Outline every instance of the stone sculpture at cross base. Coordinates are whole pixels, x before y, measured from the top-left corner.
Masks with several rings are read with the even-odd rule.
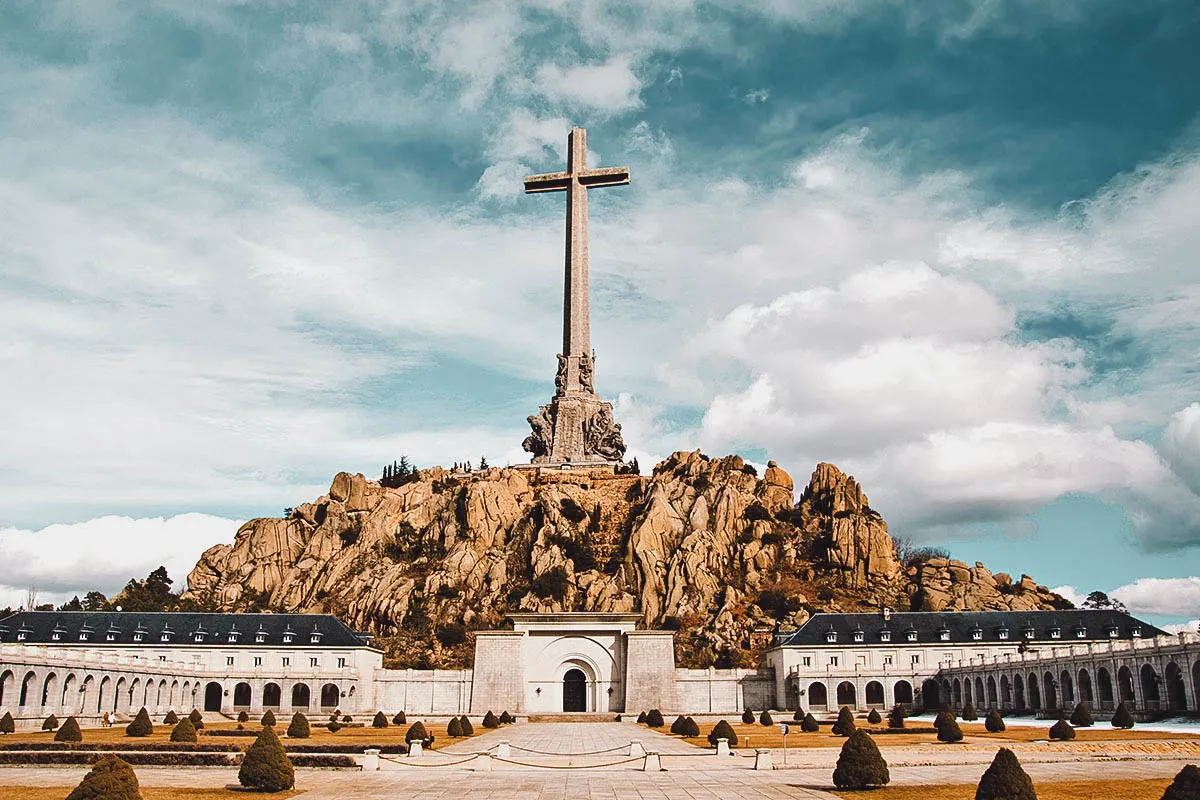
[[[568,137],[568,168],[566,172],[529,176],[525,180],[526,193],[564,191],[567,196],[563,352],[559,354],[554,398],[528,419],[532,432],[523,442],[523,448],[533,456],[531,466],[571,466],[614,465],[622,460],[626,450],[619,425],[614,421],[612,405],[598,396],[594,389],[594,356],[590,348],[590,313],[587,220],[587,189],[629,183],[627,168],[588,169],[586,162],[586,131],[574,127]]]

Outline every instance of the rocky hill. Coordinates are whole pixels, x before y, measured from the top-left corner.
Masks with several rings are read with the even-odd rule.
[[[1041,609],[1061,604],[1063,600],[1023,575],[1020,581],[946,558],[918,558],[902,565],[886,525],[856,481],[830,464],[819,463],[797,503],[791,477],[772,462],[761,478],[737,456],[711,459],[698,452],[675,452],[648,476],[549,472],[494,468],[468,474],[429,468],[395,489],[363,477],[339,472],[326,495],[292,510],[285,519],[253,519],[240,528],[233,543],[208,549],[188,577],[187,597],[221,610],[327,611],[379,636],[390,666],[443,667],[470,664],[471,631],[502,626],[507,612],[568,610],[641,612],[646,626],[677,629],[677,657],[682,666],[751,665],[774,627],[799,625],[814,611],[880,609]]]

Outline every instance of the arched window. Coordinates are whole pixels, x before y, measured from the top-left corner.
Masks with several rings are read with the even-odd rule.
[[[853,708],[857,706],[856,697],[856,691],[852,682],[844,681],[837,686],[837,706],[849,706]]]
[[[810,708],[814,708],[820,710],[825,710],[828,706],[828,695],[827,688],[822,682],[814,682],[808,686],[808,698]]]
[[[952,701],[955,708],[959,708],[963,705],[962,685],[960,679],[956,678],[953,682],[952,687]]]
[[[1113,686],[1109,671],[1105,667],[1100,667],[1097,673],[1098,695],[1101,704],[1112,704],[1114,700]]]
[[[1060,673],[1059,681],[1061,692],[1063,706],[1073,705],[1075,701],[1074,690],[1074,684],[1070,672],[1065,670]]]
[[[310,704],[310,690],[308,685],[303,683],[296,683],[292,689],[292,702],[291,704],[294,709],[308,709]]]
[[[19,706],[24,707],[29,703],[31,691],[36,681],[36,675],[32,671],[27,673],[22,683],[19,701]]]
[[[279,685],[275,683],[268,683],[264,686],[263,695],[263,707],[278,708],[281,703],[281,690]]]
[[[235,708],[245,708],[251,706],[251,688],[249,684],[245,682],[240,682],[235,685],[233,697],[233,704]]]
[[[895,703],[912,707],[914,699],[913,686],[906,680],[900,680],[895,683],[893,690]]]
[[[64,681],[62,694],[60,700],[60,707],[64,713],[69,713],[75,710],[75,704],[78,693],[78,682],[74,673],[69,673]]]
[[[1159,682],[1159,678],[1150,664],[1144,664],[1140,671],[1142,695],[1144,707],[1151,710],[1158,710],[1160,703]]]
[[[1028,696],[1030,707],[1035,711],[1040,710],[1042,706],[1041,696],[1038,684],[1038,680],[1035,674],[1028,675]]]
[[[1087,669],[1081,668],[1078,673],[1078,688],[1080,700],[1091,705],[1095,699],[1090,675]]]
[[[1187,709],[1186,696],[1186,688],[1181,670],[1175,662],[1169,662],[1165,671],[1165,680],[1167,692],[1167,708],[1171,710],[1182,711]]]
[[[1014,708],[1023,713],[1027,708],[1025,694],[1025,683],[1022,677],[1018,675],[1013,681],[1014,703]]]
[[[204,703],[204,711],[219,712],[221,709],[224,690],[221,684],[214,681],[207,684],[205,688]]]
[[[884,704],[884,689],[882,684],[877,681],[869,681],[865,688],[865,698],[867,706],[875,706],[882,707]]]
[[[40,703],[44,707],[48,706],[57,693],[57,677],[55,673],[51,672],[46,677],[43,684]]]
[[[941,688],[935,679],[927,679],[923,681],[921,688],[921,705],[923,710],[928,711],[936,711],[942,706],[942,693]]]
[[[12,696],[15,684],[15,678],[14,673],[10,670],[5,670],[0,676],[0,708],[5,705],[6,698],[11,701]]]
[[[320,699],[321,709],[334,709],[338,707],[340,699],[340,691],[336,685],[331,683],[328,683],[322,686]]]
[[[1011,708],[1013,703],[1011,683],[1006,675],[1002,675],[1000,681],[1000,699],[1001,707],[1006,709]]]
[[[986,697],[983,682],[981,678],[977,677],[975,680],[975,690],[973,695],[973,699],[976,705],[983,706],[986,702]]]
[[[963,681],[963,697],[964,703],[973,703],[973,698],[974,696],[972,688],[972,683],[970,678],[968,678]]]
[[[111,692],[111,678],[108,676],[103,676],[100,682],[99,690],[97,694],[97,706],[96,711],[99,713],[104,710],[107,695]]]
[[[986,691],[987,702],[990,708],[998,708],[999,704],[997,692],[997,685],[994,677],[990,676],[987,678]]]
[[[123,676],[118,678],[115,691],[113,697],[110,710],[117,711],[125,693],[127,682]]]
[[[1042,697],[1044,705],[1047,709],[1054,708],[1059,705],[1055,688],[1055,683],[1053,675],[1049,672],[1043,673],[1043,695]]]

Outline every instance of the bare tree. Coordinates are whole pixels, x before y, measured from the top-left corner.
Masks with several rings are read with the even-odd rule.
[[[25,611],[32,611],[36,609],[36,604],[38,593],[38,588],[32,585],[27,588],[27,592],[25,606]]]

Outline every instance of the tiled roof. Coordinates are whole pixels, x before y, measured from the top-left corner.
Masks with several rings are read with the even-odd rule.
[[[229,647],[234,646],[308,647],[360,647],[369,645],[370,635],[355,633],[334,616],[317,614],[268,614],[156,612],[19,612],[0,621],[0,642],[52,645],[176,645]]]
[[[1007,641],[1018,643],[1023,640],[1072,642],[1135,638],[1135,634],[1147,639],[1167,632],[1117,611],[1072,609],[1049,611],[920,612],[892,612],[886,619],[884,613],[816,614],[795,632],[780,642],[781,646],[821,646],[853,644],[960,643],[997,643]]]

